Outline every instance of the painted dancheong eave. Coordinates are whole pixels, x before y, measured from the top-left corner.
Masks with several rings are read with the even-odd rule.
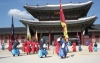
[[[34,20],[22,19],[19,21],[26,24],[39,25],[60,25],[60,20],[56,21],[58,20],[54,21],[39,21],[35,20],[37,21]],[[66,20],[66,24],[78,24],[86,22],[93,21],[94,19],[94,22],[97,18],[97,16],[91,16],[89,17],[84,18],[80,18],[77,20]]]
[[[59,6],[61,5],[57,4],[59,5],[51,5],[47,4],[49,5],[38,6],[26,5],[25,4],[24,8],[29,8],[35,10],[59,10]],[[89,5],[92,5],[94,3],[91,1],[87,1],[89,2],[81,3],[74,4],[76,3],[74,3],[62,4],[63,9],[70,9],[82,7]]]

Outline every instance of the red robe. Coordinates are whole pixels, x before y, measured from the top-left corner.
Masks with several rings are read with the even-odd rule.
[[[26,43],[23,43],[22,46],[22,51],[25,52]]]
[[[12,42],[13,41],[9,42],[8,50],[11,51],[12,49]]]
[[[73,43],[72,46],[73,46],[72,49],[73,47],[73,52],[76,52],[76,43]]]
[[[29,54],[30,54],[31,50],[31,46],[30,48],[31,42],[30,41],[26,41],[26,53]]]
[[[55,40],[54,47],[55,45],[55,51],[57,55],[59,53],[60,45],[57,40],[56,42]]]
[[[90,53],[91,52],[93,51],[93,45],[94,44],[90,43],[88,48]]]
[[[35,46],[36,51],[35,52],[37,53],[39,49],[39,43],[37,42],[36,41]]]
[[[32,47],[32,50],[31,50],[34,54],[35,52],[35,42],[33,42],[31,43]]]

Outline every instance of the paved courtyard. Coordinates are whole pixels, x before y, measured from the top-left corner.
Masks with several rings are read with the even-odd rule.
[[[98,52],[95,52],[89,53],[88,50],[85,49],[81,52],[76,52],[72,53],[74,52],[69,52],[67,56],[67,58],[62,59],[59,57],[54,53],[53,54],[53,49],[49,50],[51,51],[48,51],[49,53],[47,57],[45,58],[39,58],[37,54],[33,54],[27,55],[22,52],[21,51],[21,55],[19,56],[13,57],[9,51],[8,50],[2,51],[0,49],[0,63],[100,63],[100,48]]]

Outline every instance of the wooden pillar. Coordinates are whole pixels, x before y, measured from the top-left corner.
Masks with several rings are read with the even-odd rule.
[[[16,37],[19,42],[19,34],[17,34],[17,37]]]
[[[0,35],[0,46],[1,44],[1,39],[2,41],[1,36],[3,35]]]
[[[84,45],[83,36],[83,29],[81,32],[81,44]]]
[[[3,35],[1,35],[1,43],[2,45],[4,38],[3,40]]]
[[[10,41],[10,33],[9,35],[9,43]]]
[[[51,44],[51,32],[49,32],[49,41],[48,46],[48,50],[51,50],[49,48]]]

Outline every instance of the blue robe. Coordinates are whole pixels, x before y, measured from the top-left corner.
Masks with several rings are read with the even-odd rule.
[[[66,53],[70,52],[69,51],[67,44],[66,43],[65,48]]]
[[[96,47],[94,47],[94,51],[97,52],[98,50],[98,48]]]
[[[79,43],[79,49],[78,47],[79,51],[82,51],[81,45]]]
[[[39,57],[43,57],[43,56],[48,54],[49,53],[45,50],[47,49],[42,49],[44,50],[40,50],[39,49],[38,54]]]
[[[58,55],[58,56],[62,57],[66,57],[68,51],[68,47],[66,46],[66,42],[63,38],[60,42],[60,49]],[[62,48],[62,44],[64,43],[65,44],[64,48]]]
[[[19,55],[20,53],[19,48],[15,48],[17,49],[12,49],[12,51],[11,51],[13,55]]]
[[[38,53],[39,58],[40,57],[44,57],[43,56],[48,54],[48,53],[44,47],[43,49],[43,44],[46,44],[45,40],[42,38],[41,37],[40,43],[40,47]]]
[[[2,46],[2,50],[6,49],[4,48],[4,44],[0,45]]]
[[[80,45],[79,47],[79,51],[82,51],[82,49]]]

